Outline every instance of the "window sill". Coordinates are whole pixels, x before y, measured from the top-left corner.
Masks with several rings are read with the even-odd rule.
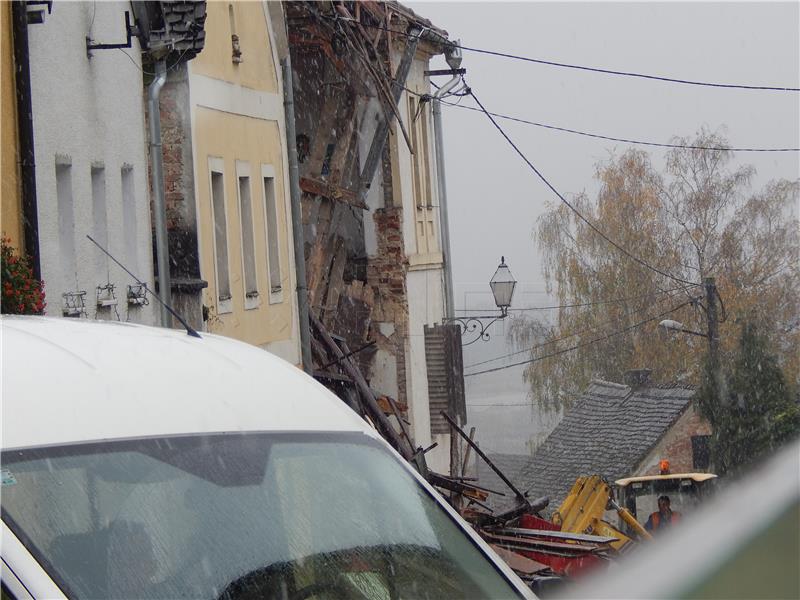
[[[225,314],[229,314],[233,312],[233,308],[232,299],[228,298],[224,299],[218,299],[217,314],[220,315]]]
[[[441,268],[443,264],[443,254],[440,252],[434,252],[432,253],[408,255],[409,271],[422,270],[428,270]]]
[[[257,292],[251,295],[249,294],[245,295],[244,304],[244,310],[253,310],[259,308],[261,305],[261,300],[260,296]]]

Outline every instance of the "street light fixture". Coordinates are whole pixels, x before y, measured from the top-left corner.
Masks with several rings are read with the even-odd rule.
[[[710,337],[708,335],[703,333],[691,330],[685,328],[683,324],[677,321],[668,319],[660,321],[659,326],[665,330],[670,331],[674,331],[693,335],[702,337],[706,338]]]
[[[465,346],[469,345],[479,340],[488,341],[490,336],[487,330],[494,322],[504,319],[508,316],[508,310],[511,304],[516,284],[517,283],[506,263],[504,257],[501,257],[501,261],[489,283],[496,305],[500,310],[500,314],[482,315],[448,318],[444,319],[444,323],[458,323],[463,341],[465,334],[475,334],[474,338],[461,344]]]
[[[512,299],[516,284],[516,280],[514,278],[505,262],[504,257],[501,257],[501,262],[490,282],[490,286],[497,306],[501,311],[502,318],[507,316],[507,311],[511,304]]]

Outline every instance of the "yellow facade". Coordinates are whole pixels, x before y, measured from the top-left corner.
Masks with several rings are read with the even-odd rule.
[[[206,39],[204,49],[192,63],[192,72],[219,79],[251,89],[274,93],[279,91],[277,76],[278,70],[272,59],[272,49],[265,14],[265,9],[261,2],[225,2],[216,1],[207,3]],[[240,62],[234,62],[232,35],[237,35]]]
[[[280,301],[273,300],[269,285],[266,215],[266,200],[261,182],[262,165],[274,169],[274,194],[276,199],[283,199],[286,190],[282,175],[282,151],[277,123],[201,108],[195,113],[195,135],[197,192],[200,210],[198,214],[202,264],[205,278],[209,281],[206,304],[217,307],[215,320],[209,325],[212,331],[258,345],[288,339],[292,332],[290,268],[288,257],[288,221],[283,202],[277,202],[278,248],[281,277]],[[214,219],[211,192],[211,163],[221,162],[223,174],[231,303],[231,313],[220,308],[218,277],[216,266]],[[257,278],[259,295],[257,308],[245,309],[242,224],[239,199],[237,164],[249,166]]]
[[[286,358],[298,363],[293,269],[290,220],[287,205],[288,184],[285,180],[285,144],[279,120],[282,116],[282,101],[264,8],[260,2],[210,2],[208,6],[205,49],[191,64],[192,99],[195,106],[193,116],[193,138],[201,270],[209,285],[205,291],[204,303],[212,308],[208,330],[272,350]],[[232,55],[231,10],[234,17],[242,62],[235,62]],[[224,234],[220,234],[220,192],[224,197]],[[242,205],[242,184],[249,189],[249,211]],[[274,221],[270,230],[268,213]],[[220,268],[227,270],[227,275],[220,274]],[[219,95],[209,90],[224,90]],[[248,234],[252,250],[248,252]]]
[[[0,50],[1,54],[0,75],[2,82],[2,96],[0,100],[0,109],[2,113],[2,120],[0,124],[0,132],[2,147],[0,155],[0,175],[2,204],[0,208],[0,221],[3,235],[10,238],[14,247],[21,248],[23,239],[19,169],[18,159],[19,149],[15,89],[15,71],[14,67],[11,2],[2,1],[0,5]]]

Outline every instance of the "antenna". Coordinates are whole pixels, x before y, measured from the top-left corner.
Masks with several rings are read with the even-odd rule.
[[[122,264],[95,240],[88,234],[85,236],[121,268],[135,280],[139,285],[143,286],[145,290],[149,291],[170,313],[174,317],[179,321],[181,325],[185,328],[188,335],[194,337],[202,339],[199,333],[186,322],[183,317],[179,314],[171,307],[165,303],[154,291],[149,289],[146,283],[142,281]]]

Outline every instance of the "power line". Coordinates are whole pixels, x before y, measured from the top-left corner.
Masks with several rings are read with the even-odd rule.
[[[693,301],[683,303],[657,315],[641,321],[620,330],[618,330],[602,337],[593,339],[581,344],[577,344],[571,347],[537,357],[507,365],[482,370],[471,373],[465,373],[463,377],[469,377],[499,371],[518,366],[529,364],[570,352],[615,337],[639,327],[647,323],[663,317],[676,311],[688,305]]]
[[[531,311],[557,309],[583,307],[617,303],[638,299],[652,297],[669,293],[674,291],[685,290],[686,286],[677,287],[650,293],[612,299],[581,303],[548,306],[542,307],[533,307],[514,309],[509,308],[508,311]],[[482,312],[488,309],[457,309],[456,312]],[[698,286],[702,284],[692,284],[692,286]]]
[[[763,153],[776,152],[800,152],[800,148],[739,148],[704,146],[653,142],[623,138],[591,133],[532,121],[520,118],[492,112],[491,116],[538,127],[593,138],[605,140],[654,147],[681,149],[738,152],[759,152]],[[442,104],[453,107],[478,112],[484,112],[477,108],[450,102],[442,101]]]
[[[495,127],[518,154],[542,181],[576,216],[590,227],[597,234],[620,252],[639,264],[652,271],[676,282],[689,285],[698,285],[695,283],[670,274],[652,265],[643,259],[633,254],[612,239],[587,218],[570,203],[544,176],[522,152],[519,148],[486,109],[471,89],[469,90],[473,98]]]
[[[116,49],[122,52],[135,67],[145,75],[150,76],[156,76],[156,73],[147,71],[138,64],[136,62],[133,57],[120,47]],[[176,68],[190,48],[188,46],[178,57],[172,65],[167,66],[165,72],[169,73],[171,71]]]
[[[763,153],[776,152],[800,152],[800,148],[763,148],[712,146],[700,146],[696,145],[653,142],[623,138],[591,133],[573,129],[538,122],[494,112],[489,112],[492,116],[511,121],[556,131],[564,132],[597,139],[654,147],[711,151],[746,152],[759,152]],[[468,86],[465,91],[458,93],[449,93],[438,100],[444,105],[483,113],[481,109],[460,104],[462,97],[470,95]],[[431,94],[417,92],[405,86],[402,86],[407,92],[420,98],[420,103],[430,101],[434,98]],[[444,98],[454,97],[459,97],[458,102],[446,102]],[[436,85],[432,80],[431,84]]]
[[[545,60],[502,52],[466,46],[453,43],[453,46],[467,51],[527,62],[562,68],[586,71],[610,75],[622,76],[688,85],[718,88],[773,91],[800,92],[800,88],[795,87],[718,83],[676,78],[626,71],[609,69]],[[362,23],[362,25],[411,38],[410,33],[377,25]]]
[[[466,406],[468,409],[472,407],[520,407],[522,406],[533,407],[533,404],[529,402],[523,403],[512,403],[494,404],[488,403],[472,404],[468,403]]]
[[[617,322],[624,318],[647,310],[650,306],[649,305],[644,307],[630,311],[616,318],[605,321],[587,328],[552,339],[535,345],[494,358],[488,359],[465,366],[464,369],[467,369],[486,364],[514,356],[540,348],[545,347],[572,337],[595,331],[604,326],[612,324]],[[661,300],[672,299],[671,295]],[[684,288],[677,288],[681,290]]]

